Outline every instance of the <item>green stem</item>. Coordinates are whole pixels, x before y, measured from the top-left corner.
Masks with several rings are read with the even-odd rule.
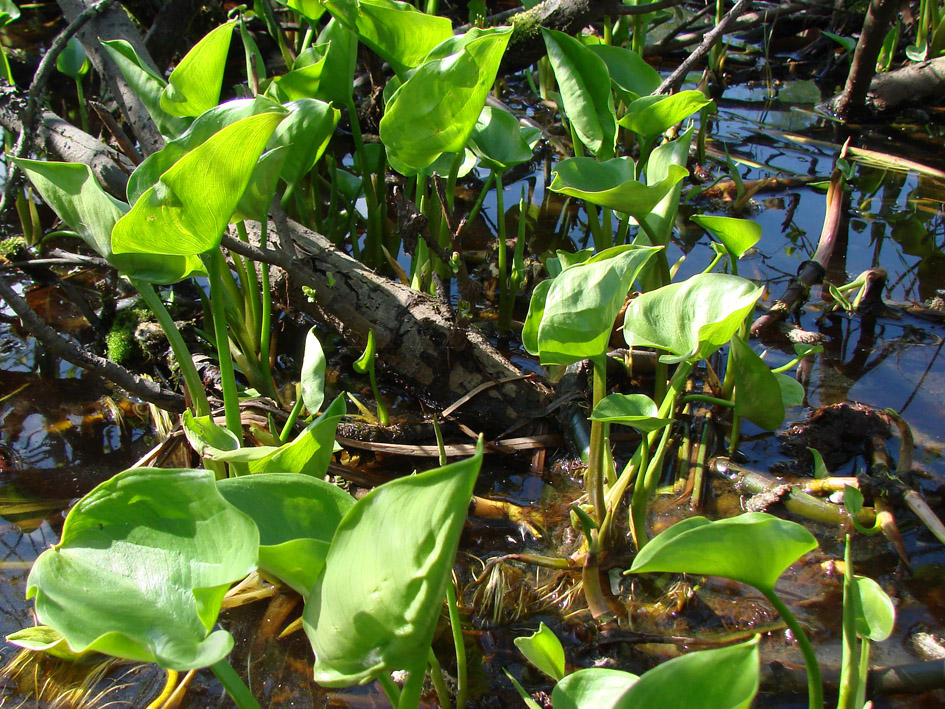
[[[214,663],[210,668],[222,685],[227,693],[239,709],[261,709],[260,705],[253,696],[245,683],[231,666],[226,658]]]
[[[471,210],[467,219],[467,223],[473,223],[481,210],[484,200],[494,181],[494,174],[490,172],[489,176],[484,183],[478,197]]]
[[[377,194],[373,175],[369,168],[366,150],[353,98],[348,96],[345,105],[348,112],[356,152],[361,170],[362,189],[365,196],[368,217],[367,230],[367,235],[364,247],[364,257],[370,265],[378,265],[382,259],[383,232],[377,222],[376,215],[378,203]],[[352,234],[352,241],[356,238]]]
[[[297,399],[293,407],[288,416],[279,436],[281,443],[286,443],[289,439],[293,427],[304,406],[304,402],[300,394]]]
[[[735,403],[729,400],[700,394],[692,394],[686,396],[681,399],[681,403],[695,402],[706,403],[712,405],[721,406],[729,408],[733,408]]]
[[[809,704],[810,709],[823,709],[823,690],[820,669],[814,651],[803,629],[793,614],[775,593],[773,589],[759,589],[780,615],[785,622],[797,641],[806,666],[808,678]]]
[[[845,541],[842,617],[841,634],[842,646],[840,683],[837,704],[837,709],[860,709],[861,705],[854,706],[854,702],[857,692],[857,685],[860,674],[858,664],[859,657],[856,628],[857,605],[856,582],[852,569],[852,561],[850,547],[850,536],[846,534]]]
[[[81,77],[76,77],[75,80],[79,110],[81,127],[84,132],[88,132],[88,117]]]
[[[451,703],[449,697],[449,693],[445,682],[440,664],[431,648],[428,654],[428,671],[435,689],[441,709],[451,709]]]
[[[388,673],[382,673],[375,678],[381,686],[387,697],[392,707],[398,707],[401,696],[401,691],[393,681]]]
[[[397,705],[397,709],[417,709],[419,706],[419,702],[425,675],[426,663],[421,663],[420,665],[409,670],[403,687],[400,694],[400,699]]]
[[[389,416],[388,411],[381,397],[377,383],[374,365],[372,362],[369,368],[369,377],[376,404],[378,422],[383,426],[389,425]]]
[[[498,264],[499,306],[499,314],[498,325],[500,332],[508,329],[511,316],[509,297],[506,231],[502,171],[492,170],[495,177],[496,191],[498,238],[497,248]]]
[[[465,709],[468,693],[467,664],[464,641],[455,588],[451,578],[447,585],[447,604],[457,664],[457,680],[456,703],[457,709]]]
[[[591,424],[589,457],[585,480],[586,492],[593,508],[595,524],[600,525],[604,518],[606,513],[602,480],[603,442],[603,422],[591,420]],[[593,380],[592,395],[592,411],[606,395],[606,355],[590,358],[593,366],[592,373]]]
[[[157,320],[169,342],[170,346],[179,366],[197,416],[210,415],[210,408],[202,382],[192,360],[191,355],[175,323],[151,283],[131,278],[131,283],[137,289],[145,303]]]

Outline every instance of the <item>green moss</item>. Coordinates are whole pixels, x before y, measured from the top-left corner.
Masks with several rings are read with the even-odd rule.
[[[0,240],[0,255],[7,256],[18,249],[26,246],[26,239],[22,236],[13,236]]]

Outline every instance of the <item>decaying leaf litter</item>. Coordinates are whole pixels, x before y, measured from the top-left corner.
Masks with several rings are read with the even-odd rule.
[[[66,486],[80,494],[119,469],[136,467],[73,507],[59,551],[46,554],[28,584],[50,629],[13,638],[48,653],[93,648],[133,660],[155,660],[171,672],[209,664],[239,705],[315,701],[308,646],[322,686],[377,680],[391,702],[478,702],[499,691],[515,702],[508,665],[522,690],[557,706],[602,691],[606,701],[672,702],[674,685],[704,684],[719,671],[740,678],[730,693],[699,695],[721,707],[752,700],[760,667],[763,691],[803,692],[818,705],[822,673],[830,702],[862,703],[869,649],[873,665],[935,659],[934,597],[928,595],[940,533],[934,517],[939,173],[926,154],[909,159],[868,143],[845,146],[836,126],[812,110],[781,111],[784,103],[829,95],[871,36],[869,17],[855,53],[842,30],[859,31],[861,15],[832,16],[834,36],[802,32],[802,50],[787,50],[820,84],[775,75],[778,33],[770,23],[761,42],[691,53],[716,72],[706,97],[695,83],[660,99],[660,77],[619,44],[649,57],[673,47],[705,14],[603,19],[601,38],[579,41],[552,21],[525,43],[548,53],[547,63],[508,79],[496,101],[481,112],[492,77],[513,64],[515,32],[451,27],[397,5],[397,21],[428,23],[430,45],[405,48],[377,29],[389,5],[294,8],[312,32],[291,34],[290,15],[263,7],[223,25],[198,46],[225,58],[224,37],[245,47],[242,94],[257,98],[216,106],[182,51],[168,80],[148,67],[147,51],[136,37],[88,49],[124,68],[104,74],[124,87],[126,135],[84,140],[66,153],[61,134],[44,138],[47,159],[77,160],[85,166],[18,161],[29,181],[4,195],[17,204],[9,263],[23,274],[3,296],[37,346],[11,332],[7,465],[19,575],[60,532],[47,471],[100,431],[107,450],[128,460]],[[155,541],[133,504],[148,505],[161,523],[217,506],[240,513],[228,475],[249,490],[243,510],[261,580],[214,592],[184,585],[181,599],[199,599],[188,623],[200,655],[154,637],[183,638],[180,628],[154,628],[135,646],[124,627],[116,643],[80,640],[66,619],[80,600],[52,558],[89,559],[86,503],[102,498],[100,528],[132,524],[148,549],[179,547],[171,524],[165,542]],[[399,488],[388,480],[426,457],[471,455],[476,431],[485,430],[487,455],[461,542],[469,491],[435,492],[451,522],[439,527],[445,547],[423,541],[422,523],[391,536],[394,548],[381,554],[370,529]],[[81,418],[25,424],[44,381],[17,371],[37,369],[48,379],[57,363],[48,350],[173,411],[189,406],[182,425],[153,408],[150,420],[168,426],[167,440],[141,459],[151,422],[113,390]],[[390,565],[399,552],[419,550],[424,590],[412,608],[394,612],[358,640],[364,608],[344,568],[362,553],[395,596],[410,585],[410,561]],[[750,579],[731,567],[732,551],[775,543],[804,529],[787,526],[770,538],[765,509],[806,523],[798,555],[820,544],[773,590],[782,568]],[[341,499],[323,487],[306,495],[292,481],[320,475],[363,489],[382,485],[354,507],[347,501],[327,529],[292,501]],[[899,62],[935,61],[932,2],[904,18]],[[95,357],[151,320],[169,336],[170,357],[141,347],[123,366]],[[723,543],[718,566],[692,565],[682,551],[706,538],[727,539],[728,527],[708,524],[703,532],[681,533],[702,514],[733,521],[742,539]],[[172,479],[142,465],[179,470],[182,499],[194,499],[173,513],[165,502],[124,496],[137,475],[167,489]],[[568,667],[550,671],[523,640],[545,619],[565,641]],[[926,690],[936,663],[916,664],[909,672],[874,672],[870,692]],[[265,665],[265,657],[290,657],[264,686],[243,687],[221,655],[238,638],[230,664]],[[20,157],[43,157],[16,130],[34,120],[10,91],[3,120]],[[482,80],[443,114],[422,101],[468,74]],[[709,24],[748,32],[769,7],[746,14],[745,2]],[[71,341],[42,330],[34,313],[80,324]],[[144,551],[90,563],[137,575]],[[168,675],[167,694],[189,685],[193,703],[209,679]],[[906,649],[871,643],[889,636],[888,592]],[[59,71],[81,89],[82,62],[64,52]],[[142,163],[129,182],[109,165],[127,169],[166,139],[171,147]],[[382,628],[408,623],[408,646],[384,642]],[[369,69],[368,82],[334,82],[338,67]],[[780,21],[819,17],[817,7],[781,8]],[[747,86],[748,62],[768,67],[768,83]],[[296,632],[277,640],[268,624],[304,626],[311,646]],[[300,311],[340,330],[306,333]],[[137,290],[139,324],[117,321]],[[677,650],[731,644],[731,652],[692,652],[667,664]],[[421,104],[433,127],[427,139],[410,116]],[[264,37],[285,63],[272,80]],[[626,575],[632,570],[688,571],[702,576]],[[646,543],[674,520],[674,543]],[[396,397],[391,427],[374,401]],[[614,81],[609,92],[586,78],[604,69]],[[394,69],[354,55],[361,42]],[[240,153],[225,170],[198,177],[211,164]],[[82,14],[94,23],[111,13],[105,3]],[[187,237],[168,247],[160,242],[168,228]],[[198,287],[164,286],[196,272]],[[433,435],[432,411],[443,421],[439,452]],[[807,680],[790,637],[802,640]],[[663,135],[693,115],[694,129]],[[456,543],[461,543],[452,581],[446,582]],[[53,62],[37,71],[37,95]],[[792,304],[812,303],[783,322]],[[400,689],[387,674],[406,670]]]

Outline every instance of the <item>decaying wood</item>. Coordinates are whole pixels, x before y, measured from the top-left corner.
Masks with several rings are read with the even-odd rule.
[[[940,98],[945,92],[945,56],[907,66],[897,70],[875,76],[870,84],[867,100],[869,106],[877,113],[882,113],[904,105],[922,105],[931,98]]]

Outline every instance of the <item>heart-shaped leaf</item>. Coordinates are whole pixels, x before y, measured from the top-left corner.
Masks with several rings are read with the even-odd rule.
[[[569,674],[555,685],[552,694],[552,704],[555,709],[587,709],[591,707],[595,709],[615,709],[621,705],[621,699],[625,694],[638,680],[638,676],[623,671],[604,668],[587,668]]]
[[[635,558],[629,573],[668,572],[687,573],[728,578],[753,586],[764,592],[772,592],[779,577],[788,567],[806,553],[817,547],[817,542],[807,529],[799,524],[764,513],[748,513],[735,517],[711,522],[703,517],[694,517],[678,522],[651,540]]]
[[[324,101],[306,98],[284,104],[290,113],[277,127],[273,134],[268,147],[285,147],[289,150],[282,164],[280,176],[288,185],[293,186],[303,177],[308,174],[323,154],[331,139],[340,116],[340,112]]]
[[[136,201],[130,212],[117,223],[112,233],[112,248],[117,253],[139,253],[172,254],[187,256],[200,254],[218,246],[225,226],[238,205],[267,142],[284,115],[277,113],[266,113],[246,118],[223,129],[180,159],[151,187]]]
[[[314,681],[326,686],[345,686],[362,683],[383,672],[407,668],[412,670],[425,663],[440,612],[471,494],[482,460],[482,443],[480,439],[475,456],[434,470],[386,483],[357,502],[340,523],[331,544],[325,570],[306,601],[302,624],[315,652]]]
[[[671,363],[704,358],[729,341],[761,295],[762,289],[742,278],[725,274],[710,273],[696,275],[681,283],[671,284],[640,295],[629,304],[624,318],[624,338],[629,346],[650,346],[669,351],[673,356],[663,356],[662,360]]]
[[[161,96],[161,107],[169,114],[175,116],[197,116],[218,105],[226,61],[235,21],[230,21],[213,30],[200,40],[183,58],[171,74]]]
[[[228,502],[251,517],[259,528],[259,566],[304,596],[309,593],[323,569],[331,540],[341,519],[354,504],[354,498],[335,486],[317,478],[289,473],[271,473],[229,478],[218,482],[219,491]]]
[[[542,622],[538,631],[529,636],[515,638],[514,644],[530,663],[556,681],[560,681],[565,675],[565,656],[563,647],[553,631]]]
[[[777,378],[771,371],[767,364],[751,349],[750,345],[736,335],[732,340],[735,387],[735,414],[743,417],[765,430],[776,430],[783,421],[785,414],[781,387]]]
[[[666,130],[713,102],[700,91],[688,90],[669,95],[642,96],[631,103],[625,115],[620,119],[619,124],[637,134],[644,143],[650,143]]]
[[[317,95],[326,60],[328,46],[318,45],[307,49],[299,55],[294,63],[291,71],[273,80],[266,92],[269,96],[280,102],[293,101],[298,99],[313,98]]]
[[[300,379],[301,395],[304,403],[309,412],[318,412],[324,400],[324,391],[326,364],[325,354],[316,334],[316,328],[312,327],[306,335]]]
[[[885,640],[891,635],[895,622],[895,607],[890,598],[876,581],[870,578],[858,576],[855,578],[858,595],[858,612],[856,620],[856,628],[858,636],[876,642],[881,642]]]
[[[27,582],[27,597],[35,597],[37,614],[41,621],[61,632],[73,651],[93,650],[136,661],[155,662],[168,669],[187,670],[215,664],[229,653],[234,639],[224,630],[212,631],[227,587],[255,568],[259,535],[253,520],[222,499],[211,471],[139,468],[122,472],[81,499],[67,516],[59,545],[44,552],[34,564]]]
[[[613,158],[616,136],[616,118],[607,65],[600,57],[576,39],[562,32],[541,28],[546,48],[559,88],[564,111],[583,144],[602,160]]]
[[[627,395],[616,393],[603,398],[594,409],[589,420],[628,425],[642,432],[648,432],[660,429],[671,423],[672,419],[658,418],[658,408],[654,401],[644,394],[631,394]]]
[[[357,60],[357,35],[339,22],[333,17],[325,26],[318,37],[318,44],[328,44],[325,57],[325,62],[319,87],[317,98],[341,105],[347,105],[353,96],[353,81]]]
[[[469,146],[487,169],[503,172],[513,166],[526,162],[532,158],[532,151],[522,134],[521,126],[514,116],[506,111],[487,106],[482,111],[469,138]]]
[[[345,414],[346,408],[344,396],[340,394],[326,409],[293,440],[265,456],[248,462],[250,473],[262,473],[285,472],[304,474],[316,477],[325,476],[334,450],[334,439],[338,423]]]
[[[591,51],[602,59],[607,66],[610,77],[615,87],[622,92],[624,99],[628,103],[642,96],[649,95],[658,88],[662,80],[658,72],[653,68],[637,53],[629,49],[612,45],[597,44],[588,47]]]
[[[691,219],[717,238],[734,257],[739,259],[760,240],[762,233],[761,225],[752,220],[720,216],[694,215]]]
[[[82,45],[76,37],[72,37],[67,44],[65,48],[57,58],[56,65],[57,70],[69,77],[77,80],[87,73],[90,67],[90,63]]]
[[[675,140],[663,143],[651,152],[646,164],[646,183],[648,187],[656,189],[666,181],[678,167],[685,169],[688,160],[690,147],[695,127],[690,127]],[[647,214],[637,216],[638,222],[641,216],[648,229],[638,232],[636,243],[647,244],[653,238],[653,245],[664,246],[669,245],[679,206],[682,181],[678,181]]]

